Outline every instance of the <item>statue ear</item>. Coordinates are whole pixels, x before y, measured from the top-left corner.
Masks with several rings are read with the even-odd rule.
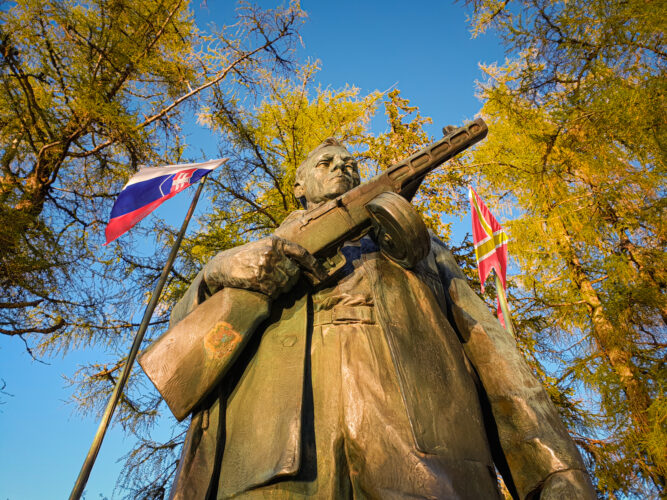
[[[299,182],[295,182],[293,190],[294,195],[298,200],[304,209],[308,208],[307,207],[307,201],[305,197],[305,190],[301,183]]]
[[[295,182],[293,190],[294,194],[294,196],[298,199],[302,199],[305,195],[305,190],[303,186],[302,186],[300,182]]]

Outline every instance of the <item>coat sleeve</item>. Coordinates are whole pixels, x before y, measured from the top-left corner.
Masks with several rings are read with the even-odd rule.
[[[221,288],[211,289],[206,283],[205,277],[208,270],[216,270],[216,260],[223,259],[230,250],[226,250],[219,253],[208,262],[197,275],[182,298],[174,306],[171,313],[169,326],[171,327],[186,316],[200,304],[215,293]],[[283,224],[288,223],[296,218],[300,217],[306,210],[295,210],[288,215],[283,222]]]
[[[211,294],[204,282],[204,270],[202,269],[196,276],[183,296],[174,306],[170,315],[169,327],[171,327],[177,323],[193,310],[207,298],[211,295]]]
[[[515,488],[519,498],[539,498],[544,484],[553,481],[552,476],[575,477],[580,483],[578,490],[585,495],[578,498],[596,498],[581,457],[544,388],[533,374],[517,347],[514,339],[501,325],[485,304],[470,287],[465,276],[449,250],[440,241],[434,241],[433,248],[439,274],[446,292],[450,318],[461,337],[465,353],[475,368],[487,397],[497,430],[498,440]]]

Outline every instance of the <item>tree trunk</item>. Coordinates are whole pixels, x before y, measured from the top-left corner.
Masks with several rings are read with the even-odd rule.
[[[575,250],[571,237],[561,219],[554,219],[557,221],[551,227],[556,233],[555,241],[560,255],[564,260],[571,275],[573,283],[576,287],[588,311],[592,325],[591,333],[599,351],[608,361],[613,371],[617,375],[626,398],[631,420],[637,432],[642,436],[648,435],[650,431],[648,416],[648,409],[651,404],[651,397],[641,379],[641,374],[632,359],[632,343],[621,329],[616,327],[606,316],[604,312],[604,306]],[[650,473],[658,485],[665,486],[665,477],[654,469]],[[646,452],[651,462],[657,465],[663,461],[660,457],[656,457]]]

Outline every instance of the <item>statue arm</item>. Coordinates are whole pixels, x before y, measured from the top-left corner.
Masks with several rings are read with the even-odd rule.
[[[561,498],[559,492],[576,493],[572,498],[591,499],[596,498],[581,457],[544,388],[533,374],[517,347],[514,339],[501,325],[486,305],[473,291],[451,252],[438,240],[433,246],[439,273],[445,289],[448,303],[448,314],[462,340],[464,351],[477,372],[489,402],[493,419],[497,429],[498,440],[514,486],[519,498]]]
[[[301,246],[275,236],[270,236],[265,238],[221,252],[211,259],[197,275],[184,295],[173,308],[170,318],[170,327],[177,323],[213,294],[224,288],[238,288],[260,292],[272,299],[283,293],[288,292],[296,283],[303,267],[315,275],[324,278],[326,274],[318,261]]]
[[[301,267],[322,278],[325,273],[316,259],[300,246],[275,236],[265,238],[219,253],[201,270],[179,302],[174,306],[170,319],[170,328],[147,348],[138,359],[139,364],[161,394],[176,418],[180,420],[186,417],[223,378],[244,348],[254,331],[269,316],[270,302],[281,294],[288,292],[298,281]]]

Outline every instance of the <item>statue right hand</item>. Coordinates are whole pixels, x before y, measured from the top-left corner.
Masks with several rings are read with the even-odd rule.
[[[209,288],[215,290],[225,287],[240,288],[258,291],[273,298],[290,290],[297,283],[302,267],[319,277],[326,275],[319,261],[311,254],[301,246],[276,236],[270,236],[260,240],[246,244],[218,254],[207,264],[204,270],[204,279]]]

